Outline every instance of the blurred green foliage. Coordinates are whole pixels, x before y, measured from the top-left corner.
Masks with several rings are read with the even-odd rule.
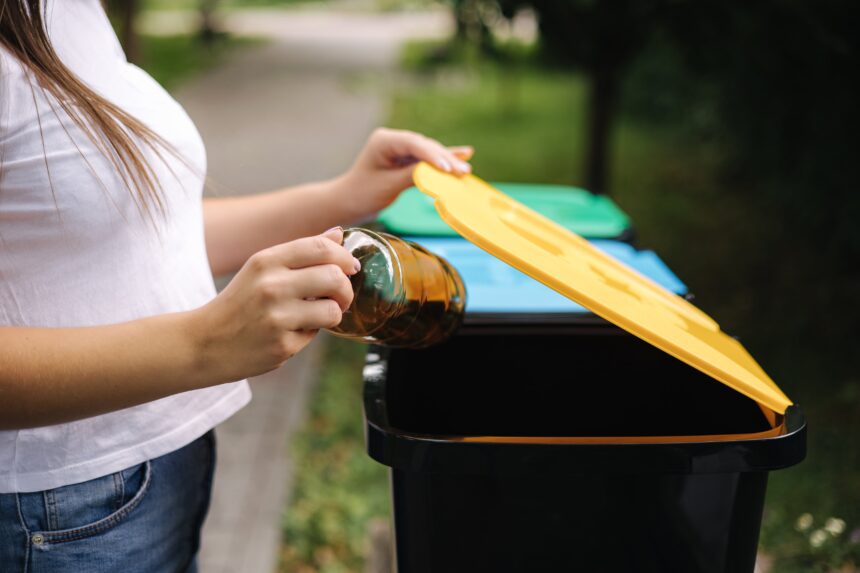
[[[581,77],[568,72],[525,69],[512,75],[503,66],[483,65],[473,69],[455,67],[418,79],[415,86],[394,99],[391,122],[400,126],[411,126],[452,145],[461,143],[474,145],[477,151],[472,163],[478,173],[489,173],[496,180],[525,180],[565,183],[580,179],[581,165],[573,159],[581,155],[584,140],[577,123],[581,118],[586,86]]]
[[[365,452],[361,373],[366,345],[327,336],[325,354],[308,421],[303,429],[293,441],[292,450],[296,466],[294,487],[291,502],[284,515],[284,546],[282,552],[280,570],[286,573],[316,572],[323,573],[361,572],[367,548],[367,524],[372,518],[388,516],[390,507],[386,468],[369,458]]]
[[[857,571],[855,565],[860,562],[860,527],[851,528],[843,519],[831,517],[827,518],[816,517],[809,513],[798,516],[794,523],[795,534],[783,549],[790,556],[779,563],[779,571],[787,573],[853,573]]]

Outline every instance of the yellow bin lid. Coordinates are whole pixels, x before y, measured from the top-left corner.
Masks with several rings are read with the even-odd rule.
[[[722,332],[715,321],[696,307],[627,266],[604,254],[583,238],[514,200],[474,175],[459,177],[441,172],[424,162],[415,168],[414,181],[418,188],[435,199],[435,207],[444,221],[465,238],[486,251],[590,310],[601,317],[714,378],[779,414],[783,414],[792,403],[755,361],[739,342]]]

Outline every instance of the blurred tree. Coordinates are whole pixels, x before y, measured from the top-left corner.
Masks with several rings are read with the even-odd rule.
[[[590,89],[588,122],[586,134],[585,185],[594,193],[606,193],[609,189],[609,154],[612,120],[616,112],[622,74],[643,46],[654,29],[661,4],[668,0],[497,0],[504,17],[512,18],[519,9],[527,6],[533,8],[538,15],[542,49],[549,60],[557,64],[582,70],[590,77]]]
[[[219,35],[219,31],[216,25],[215,15],[219,0],[199,0],[200,22],[200,38],[204,45],[211,47],[214,43]]]
[[[685,72],[692,80],[712,85],[718,125],[729,142],[731,172],[737,177],[758,182],[759,192],[766,193],[786,222],[819,238],[839,237],[837,242],[829,247],[842,264],[857,269],[856,257],[860,255],[860,233],[855,232],[860,213],[857,134],[860,129],[860,85],[857,80],[860,63],[860,7],[855,3],[838,0],[821,0],[814,2],[773,0],[741,1],[701,0],[697,2],[680,2],[664,19],[664,25],[677,50],[685,56]]]
[[[453,13],[456,25],[455,41],[462,42],[466,40],[468,36],[468,26],[466,14],[466,7],[468,3],[468,0],[452,0],[452,5]]]
[[[528,0],[538,14],[542,45],[548,56],[555,62],[584,70],[590,78],[590,89],[585,166],[585,186],[593,192],[604,193],[609,191],[609,152],[612,121],[617,108],[622,73],[641,48],[654,28],[659,0]]]
[[[807,340],[818,355],[840,348],[846,358],[860,342],[860,314],[856,300],[860,287],[860,233],[856,230],[860,214],[860,170],[857,159],[860,155],[860,83],[857,79],[860,68],[860,5],[846,0],[821,0],[811,3],[800,0],[677,0],[659,15],[659,33],[636,61],[637,83],[627,82],[624,98],[651,99],[658,113],[648,117],[648,106],[637,106],[637,117],[684,128],[692,146],[706,137],[720,156],[719,185],[724,194],[743,194],[759,243],[742,247],[748,262],[745,282],[756,285],[752,305],[761,324],[781,324],[783,340]],[[645,82],[639,73],[644,66],[660,72]],[[655,94],[665,95],[659,103]]]
[[[140,0],[107,0],[107,7],[113,21],[118,29],[118,34],[127,58],[130,62],[140,63],[140,48],[136,26],[136,22],[141,6]]]
[[[492,34],[488,20],[496,7],[496,0],[452,0],[453,8],[456,24],[455,42],[475,44],[483,54],[492,53],[493,47]]]

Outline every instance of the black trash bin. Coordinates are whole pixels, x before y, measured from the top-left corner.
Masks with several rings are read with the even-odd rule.
[[[800,410],[787,399],[747,353],[698,310],[597,254],[586,244],[476,183],[472,185],[420,168],[415,182],[443,202],[440,212],[465,237],[600,315],[572,314],[570,321],[524,321],[521,315],[507,324],[496,315],[491,325],[467,320],[459,333],[444,344],[424,350],[370,348],[365,369],[365,407],[368,451],[373,458],[391,468],[398,573],[435,572],[538,572],[749,573],[753,571],[768,472],[801,462],[805,454],[805,421]],[[483,208],[458,207],[456,201],[484,201]]]
[[[466,327],[444,345],[418,351],[371,348],[364,371],[368,454],[391,469],[398,572],[548,572],[565,571],[683,573],[749,573],[753,570],[768,471],[798,463],[805,455],[805,426],[802,414],[794,406],[771,423],[757,403],[615,327],[586,323],[533,327],[521,335],[498,327]]]

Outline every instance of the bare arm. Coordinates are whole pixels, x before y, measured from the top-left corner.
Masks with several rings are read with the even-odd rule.
[[[317,234],[337,225],[347,225],[361,219],[361,213],[352,209],[350,205],[338,200],[348,182],[342,178],[334,180],[308,184],[257,195],[218,198],[206,198],[203,203],[206,244],[209,262],[215,276],[237,271],[251,255],[269,246]]]
[[[190,313],[178,313],[108,326],[85,328],[0,328],[0,429],[21,428],[47,425],[91,416],[154,400],[175,393],[218,383],[217,372],[206,372],[201,363]]]
[[[470,166],[461,159],[471,157],[473,149],[466,147],[445,148],[440,143],[413,132],[384,129],[378,129],[371,136],[353,165],[344,175],[328,181],[311,183],[267,193],[248,196],[206,199],[204,203],[205,237],[210,266],[215,275],[234,272],[254,253],[271,245],[318,233],[335,225],[349,225],[368,218],[395,200],[399,193],[412,184],[412,171],[417,160],[429,161],[441,169],[459,175],[469,172]]]
[[[307,345],[319,329],[339,324],[342,312],[352,301],[352,290],[347,275],[355,273],[355,260],[341,245],[343,232],[334,229],[322,236],[310,237],[266,249],[251,257],[234,279],[214,300],[198,309],[105,326],[77,328],[0,327],[0,429],[14,429],[54,424],[79,419],[144,403],[173,394],[248,377],[274,369]]]

